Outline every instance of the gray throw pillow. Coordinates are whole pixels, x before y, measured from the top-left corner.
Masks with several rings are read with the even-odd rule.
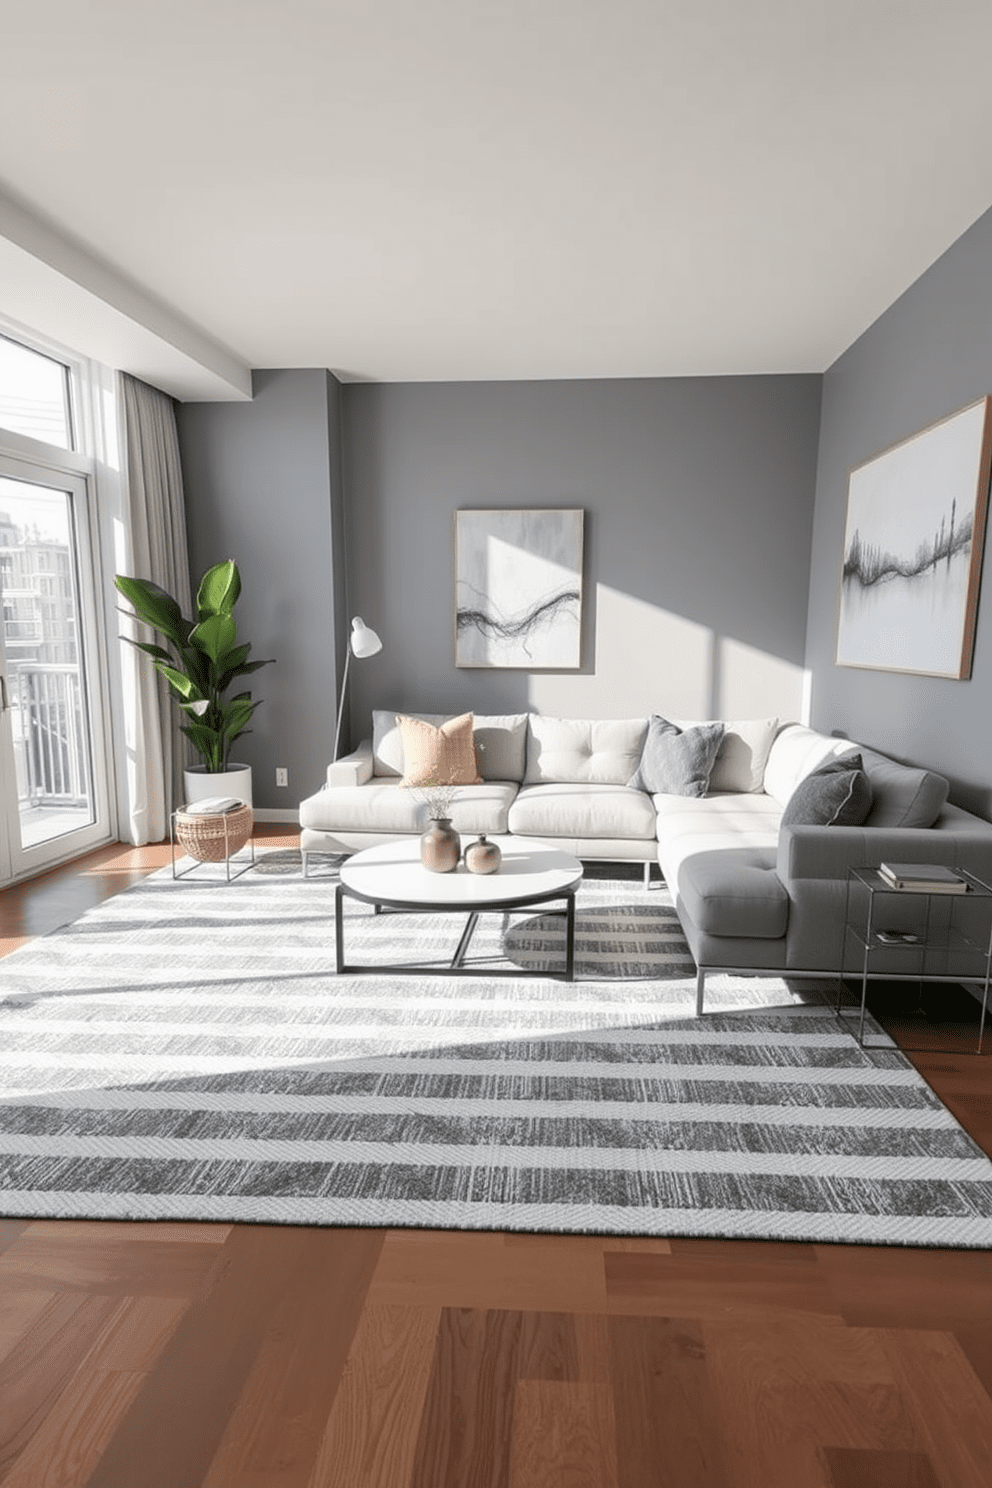
[[[832,760],[805,777],[795,789],[784,810],[780,825],[825,825],[858,826],[864,822],[872,807],[872,791],[860,754],[848,754]]]
[[[682,729],[657,714],[650,719],[638,769],[628,783],[631,787],[651,794],[662,793],[701,798],[706,793],[711,772],[724,735],[725,725],[721,722],[712,722]]]

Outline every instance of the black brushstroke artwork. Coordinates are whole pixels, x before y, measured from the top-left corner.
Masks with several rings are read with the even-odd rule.
[[[526,652],[528,640],[540,629],[554,623],[560,615],[575,607],[575,614],[581,597],[579,589],[572,588],[559,591],[537,602],[524,611],[508,618],[502,617],[490,609],[459,606],[456,613],[456,627],[459,634],[475,630],[488,640],[499,642],[520,642]],[[482,602],[487,603],[486,596],[479,595]]]
[[[971,515],[966,516],[959,524],[956,519],[956,501],[952,501],[949,517],[942,517],[939,527],[930,540],[919,544],[913,558],[899,558],[877,545],[864,542],[858,529],[854,531],[846,553],[843,568],[843,581],[855,580],[865,589],[892,579],[919,577],[945,563],[949,568],[952,557],[968,550],[972,541],[973,523]]]

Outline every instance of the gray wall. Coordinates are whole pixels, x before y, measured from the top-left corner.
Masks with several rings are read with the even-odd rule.
[[[235,613],[241,639],[252,642],[252,659],[275,658],[275,663],[246,680],[254,697],[263,699],[250,733],[235,745],[235,756],[252,764],[255,806],[293,811],[301,798],[319,788],[332,747],[335,715],[335,656],[342,643],[339,620],[344,611],[343,583],[332,580],[343,569],[343,524],[340,459],[340,384],[327,370],[318,370],[254,371],[252,403],[184,404],[178,410],[193,582],[213,563],[232,556],[241,570],[244,591]],[[275,766],[289,768],[289,789],[275,787]]]
[[[988,744],[992,723],[992,596],[989,591],[991,561],[986,559],[971,680],[958,681],[837,667],[834,663],[840,573],[846,517],[848,479],[850,468],[992,390],[992,216],[989,212],[958,240],[837,362],[825,375],[810,587],[807,660],[812,673],[812,720],[820,728],[840,731],[898,757],[929,764],[952,778],[952,800],[987,817],[992,816],[992,769]]]
[[[346,385],[343,390],[350,614],[359,613],[383,637],[383,653],[353,666],[350,701],[353,739],[366,732],[372,707],[484,712],[533,708],[548,714],[607,717],[662,712],[674,717],[798,716],[802,708],[805,631],[820,395],[818,375],[698,379],[442,384]],[[453,657],[453,514],[459,507],[576,506],[586,510],[584,665],[578,674],[455,669]]]

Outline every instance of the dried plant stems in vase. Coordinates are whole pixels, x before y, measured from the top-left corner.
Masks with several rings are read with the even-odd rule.
[[[420,839],[420,853],[423,866],[431,872],[451,872],[456,868],[460,857],[460,836],[451,826],[450,809],[456,793],[456,787],[449,784],[438,784],[409,788],[425,810],[429,820],[429,826]]]

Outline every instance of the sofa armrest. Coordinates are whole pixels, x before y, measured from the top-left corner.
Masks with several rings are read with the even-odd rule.
[[[786,826],[780,829],[776,864],[778,876],[785,885],[800,879],[845,879],[850,867],[877,866],[883,861],[931,863],[964,868],[984,878],[992,861],[992,830],[986,823],[975,823],[986,831],[940,830],[933,828],[880,828],[825,826]]]
[[[327,787],[352,786],[362,786],[372,779],[373,771],[373,757],[371,740],[363,740],[361,744],[350,754],[339,759],[328,766],[326,781]]]

